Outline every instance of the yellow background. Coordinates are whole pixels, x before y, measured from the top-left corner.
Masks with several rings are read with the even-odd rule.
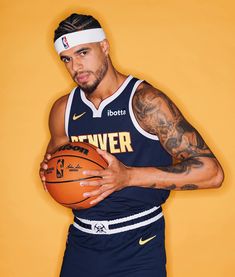
[[[226,176],[223,187],[217,190],[174,192],[164,207],[167,225],[166,242],[168,263],[167,268],[169,277],[196,277],[200,276],[223,277],[235,277],[235,213],[234,198],[235,194],[233,165],[234,161],[234,98],[235,84],[234,80],[235,60],[235,5],[233,0],[163,0],[120,0],[116,1],[104,0],[87,0],[81,1],[69,0],[13,1],[1,0],[0,5],[1,93],[0,103],[1,113],[0,121],[1,131],[1,190],[0,277],[56,277],[59,273],[67,232],[68,224],[73,221],[70,211],[54,202],[43,190],[38,177],[38,166],[44,153],[49,137],[47,124],[49,111],[53,102],[60,96],[68,92],[74,85],[54,51],[52,42],[54,30],[60,20],[74,12],[91,13],[99,19],[107,33],[111,44],[111,54],[115,66],[123,72],[145,79],[168,94],[203,136],[223,165]]]

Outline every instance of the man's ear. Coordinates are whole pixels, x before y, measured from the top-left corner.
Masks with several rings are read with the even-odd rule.
[[[108,56],[110,47],[109,43],[107,39],[104,39],[104,40],[100,42],[101,47],[103,52],[104,52],[106,56]]]

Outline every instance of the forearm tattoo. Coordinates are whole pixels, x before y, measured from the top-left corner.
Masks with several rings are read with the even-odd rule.
[[[193,168],[199,168],[203,167],[203,162],[196,158],[189,158],[175,165],[170,166],[166,167],[159,167],[157,168],[163,171],[178,174],[184,173],[188,174]],[[178,189],[183,190],[194,190],[198,189],[198,186],[194,184],[187,184],[183,185]],[[165,188],[165,189],[170,190],[176,190],[177,188],[178,187],[174,184],[171,185]]]
[[[176,174],[185,173],[187,174],[188,173],[194,168],[201,168],[203,166],[203,162],[202,162],[196,158],[192,158],[192,159],[189,158],[177,164],[171,166],[163,167],[159,167],[160,170],[167,172],[176,173]]]
[[[181,185],[180,190],[194,190],[198,189],[198,186],[194,184],[186,184],[182,186]],[[173,190],[177,189],[177,186],[174,184],[171,185],[167,187],[164,188],[167,190]],[[156,188],[156,185],[155,186]]]
[[[214,156],[196,129],[189,124],[171,100],[163,93],[157,90],[146,90],[142,89],[136,93],[133,99],[133,109],[137,120],[143,129],[150,133],[158,136],[161,143],[166,150],[175,158],[180,162],[171,166],[159,168],[163,171],[179,174],[185,173],[188,174],[193,168],[200,168],[204,166],[203,162],[198,158],[203,157],[214,158]],[[199,188],[194,184],[185,184],[179,188],[183,190],[191,190]],[[173,184],[165,189],[173,190],[177,188],[175,184]]]

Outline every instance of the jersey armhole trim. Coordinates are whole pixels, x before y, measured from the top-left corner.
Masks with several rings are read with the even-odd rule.
[[[134,126],[136,129],[138,131],[144,136],[150,139],[155,140],[159,140],[158,136],[157,135],[153,135],[147,132],[141,127],[137,121],[133,111],[132,104],[132,100],[137,88],[142,81],[143,83],[143,80],[138,80],[135,84],[132,90],[129,102],[129,110],[130,116]]]
[[[65,132],[68,137],[69,137],[68,130],[69,122],[70,112],[71,108],[74,95],[75,91],[77,87],[75,87],[70,93],[67,101],[65,113]]]

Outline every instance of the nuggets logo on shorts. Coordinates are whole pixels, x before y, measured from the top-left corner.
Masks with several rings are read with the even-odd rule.
[[[62,38],[62,42],[65,49],[69,48],[69,46],[66,36],[65,36],[63,37]]]
[[[97,222],[94,226],[94,229],[96,233],[106,233],[106,229],[107,229],[104,224],[98,223]]]

